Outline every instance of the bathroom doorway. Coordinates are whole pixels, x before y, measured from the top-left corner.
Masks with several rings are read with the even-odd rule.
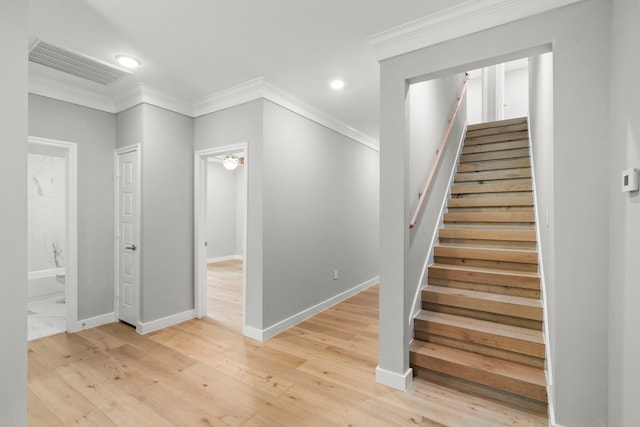
[[[28,279],[27,283],[28,305],[28,341],[76,329],[77,317],[77,256],[76,183],[77,157],[76,144],[67,142],[29,137],[27,188],[28,212]]]

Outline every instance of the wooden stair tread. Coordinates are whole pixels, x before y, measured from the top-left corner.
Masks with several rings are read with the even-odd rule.
[[[518,148],[527,148],[529,144],[527,139],[520,139],[516,140],[484,144],[465,146],[462,149],[462,154],[469,154],[485,152],[506,150]]]
[[[434,263],[429,266],[429,277],[469,282],[474,283],[483,283],[496,285],[518,287],[537,290],[540,286],[540,280],[538,272],[531,272],[515,270],[497,269],[477,267],[462,266]]]
[[[501,324],[489,321],[482,320],[424,310],[420,310],[414,320],[449,326],[465,331],[470,331],[532,343],[542,347],[542,356],[544,356],[543,348],[544,344],[543,336],[541,331],[510,325]]]
[[[528,148],[520,148],[518,149],[507,150],[499,151],[495,151],[483,153],[465,154],[461,154],[460,159],[461,164],[472,162],[495,160],[509,159],[516,158],[525,157],[529,156],[529,152]]]
[[[466,239],[493,240],[536,242],[536,230],[511,230],[489,229],[467,228],[452,228],[444,227],[439,230],[439,238]]]
[[[444,222],[485,222],[489,223],[494,222],[527,222],[531,223],[535,222],[535,212],[475,212],[448,212],[444,214]]]
[[[509,133],[513,132],[526,131],[528,130],[528,126],[526,122],[521,123],[517,123],[484,128],[467,130],[466,138],[473,138],[503,133]]]
[[[494,181],[510,179],[525,178],[530,178],[532,177],[530,168],[511,168],[507,169],[501,169],[486,171],[459,172],[455,174],[454,182],[465,182],[488,181]]]
[[[487,193],[497,193],[514,192],[533,191],[533,186],[529,179],[529,182],[503,183],[484,183],[478,184],[472,183],[454,184],[451,188],[451,194]]]
[[[528,154],[527,155],[516,158],[492,160],[487,160],[463,163],[460,163],[457,168],[457,172],[466,172],[479,171],[496,170],[512,168],[530,167],[531,163]]]
[[[488,356],[426,342],[414,340],[410,347],[412,365],[451,375],[520,395],[543,402],[547,402],[546,378],[543,370]]]
[[[467,127],[467,132],[474,131],[482,129],[486,129],[499,127],[503,127],[511,125],[526,123],[528,119],[525,117],[518,118],[508,119],[497,121],[489,122],[472,124]]]
[[[517,140],[528,139],[528,131],[516,131],[514,132],[508,132],[482,136],[472,137],[466,137],[464,142],[464,146],[468,146],[480,144],[494,143],[501,142]]]
[[[515,248],[508,249],[491,247],[481,247],[474,245],[469,245],[441,243],[434,248],[434,256],[439,257],[460,258],[479,259],[508,262],[538,264],[538,254],[536,250]]]
[[[509,206],[523,206],[534,207],[533,196],[513,196],[508,194],[508,193],[490,197],[453,197],[448,200],[448,208],[465,207],[486,207]]]
[[[478,311],[539,321],[543,320],[542,304],[540,299],[515,296],[479,291],[453,288],[444,286],[428,285],[422,292],[422,301],[426,303],[438,304]]]

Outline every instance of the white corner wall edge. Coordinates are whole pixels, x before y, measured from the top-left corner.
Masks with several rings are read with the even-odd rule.
[[[162,318],[158,319],[148,322],[139,322],[139,326],[135,329],[142,335],[149,333],[190,320],[195,318],[195,309],[191,309],[186,311]]]
[[[247,325],[243,326],[243,332],[245,336],[261,341],[265,341],[286,330],[323,311],[370,287],[379,282],[379,277],[377,276],[369,280],[330,298],[311,307],[289,317],[263,330],[256,329]]]
[[[90,318],[79,320],[72,325],[69,326],[68,331],[69,333],[73,333],[111,323],[117,322],[117,320],[115,312],[112,312]]]
[[[470,0],[427,16],[370,36],[366,40],[375,48],[379,62],[386,59],[491,28],[578,2],[584,0]]]
[[[377,365],[376,370],[376,382],[380,384],[385,385],[397,389],[401,391],[406,391],[412,383],[413,379],[413,371],[410,367],[404,374],[400,374],[384,369]]]
[[[94,109],[111,113],[117,113],[116,108],[113,100],[109,94],[101,94],[97,92],[80,88],[49,78],[32,73],[29,73],[29,91],[30,93]]]

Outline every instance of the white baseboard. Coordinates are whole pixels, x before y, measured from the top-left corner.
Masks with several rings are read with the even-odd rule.
[[[411,368],[410,368],[403,374],[396,373],[382,368],[379,365],[376,369],[376,382],[380,384],[388,386],[402,391],[406,391],[411,384],[413,380],[413,372]]]
[[[263,335],[263,331],[257,328],[251,326],[245,325],[244,325],[242,331],[243,329],[243,335],[248,338],[262,342],[265,340]]]
[[[116,322],[117,320],[115,312],[109,313],[82,320],[78,320],[75,324],[68,326],[68,332],[73,333],[107,324]]]
[[[229,255],[231,256],[226,256],[210,258],[207,258],[207,264],[212,263],[225,261],[232,260],[243,260],[243,256],[241,255]]]
[[[192,309],[187,311],[162,318],[148,322],[140,322],[137,328],[136,327],[137,332],[143,335],[152,332],[195,318],[195,311],[196,310]]]
[[[243,332],[245,336],[261,341],[264,341],[298,324],[330,307],[339,303],[379,282],[379,277],[377,276],[367,281],[313,306],[287,318],[263,330],[244,325]]]

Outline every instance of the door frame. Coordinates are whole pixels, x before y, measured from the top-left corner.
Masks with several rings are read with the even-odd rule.
[[[76,332],[83,329],[83,325],[78,322],[78,245],[77,196],[77,143],[52,139],[28,136],[28,145],[36,145],[59,148],[66,152],[66,210],[65,214],[66,226],[66,254],[65,279],[66,323],[67,332]]]
[[[138,193],[137,202],[137,219],[135,239],[137,243],[137,266],[135,274],[135,278],[137,285],[135,291],[135,295],[137,306],[137,320],[135,326],[136,330],[140,331],[141,323],[140,317],[141,313],[141,273],[140,269],[141,263],[141,244],[140,240],[141,232],[141,215],[142,183],[141,179],[142,151],[142,147],[140,143],[117,148],[114,152],[114,256],[114,266],[115,270],[114,281],[114,310],[116,323],[120,321],[119,310],[119,265],[118,252],[120,235],[119,230],[119,222],[118,218],[120,206],[119,195],[119,184],[120,180],[119,169],[119,163],[120,155],[126,154],[132,152],[138,152],[137,165],[137,189]]]
[[[207,316],[207,276],[206,272],[207,264],[207,240],[206,235],[207,225],[206,221],[207,195],[207,158],[243,151],[245,159],[244,163],[245,209],[243,223],[243,273],[242,296],[242,319],[243,331],[246,326],[246,302],[248,253],[247,236],[248,210],[249,206],[248,201],[249,197],[248,190],[249,170],[250,166],[248,142],[195,151],[194,156],[194,274],[194,305],[196,317],[201,318]]]

